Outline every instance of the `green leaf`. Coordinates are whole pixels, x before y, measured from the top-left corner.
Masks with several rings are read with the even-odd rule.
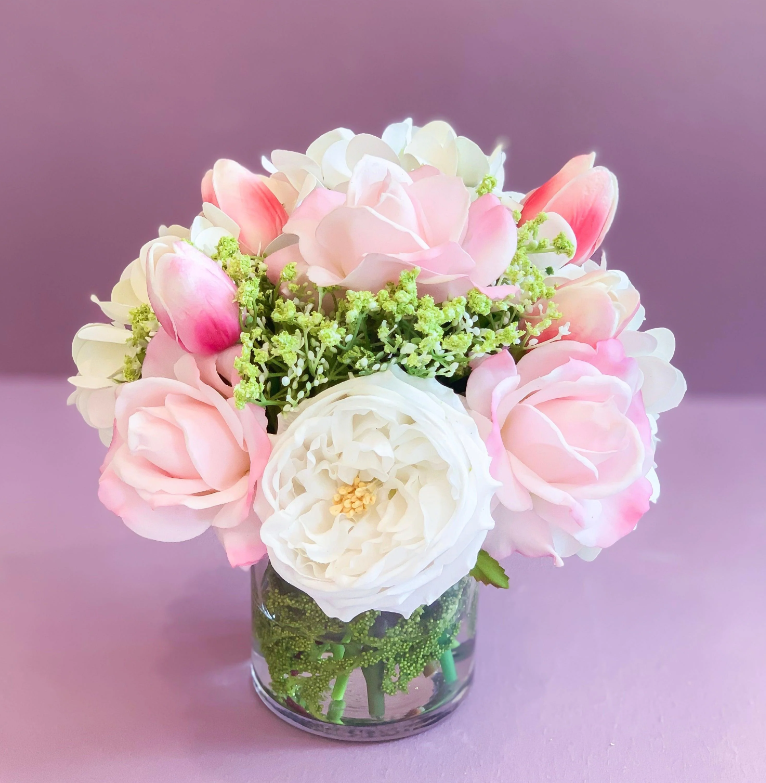
[[[497,587],[507,589],[509,586],[509,579],[501,565],[484,550],[480,550],[475,567],[468,573],[478,581],[488,585],[493,585]]]

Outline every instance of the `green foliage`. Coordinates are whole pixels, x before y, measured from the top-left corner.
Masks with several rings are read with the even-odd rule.
[[[493,585],[497,587],[507,589],[509,586],[509,580],[502,566],[484,550],[480,550],[478,556],[476,565],[469,573],[474,579],[487,585]]]
[[[127,343],[128,349],[124,358],[122,376],[125,383],[137,380],[141,377],[142,367],[149,341],[159,328],[159,324],[149,304],[143,304],[129,311],[131,321],[132,335]]]
[[[520,226],[518,230],[517,249],[510,265],[498,282],[498,285],[507,284],[518,285],[521,290],[519,300],[520,307],[524,313],[530,313],[536,310],[535,314],[540,319],[534,324],[524,322],[525,340],[525,347],[532,347],[541,333],[547,329],[561,314],[550,300],[556,292],[554,288],[546,284],[546,276],[554,272],[550,267],[544,270],[538,269],[531,257],[538,253],[548,253],[553,252],[571,257],[576,249],[562,232],[551,241],[539,237],[539,229],[547,219],[547,215],[541,212],[532,220]]]
[[[491,175],[486,175],[476,189],[476,194],[478,198],[486,194],[493,192],[497,186],[497,179]]]
[[[326,720],[324,703],[330,695],[332,683],[345,685],[352,670],[362,669],[366,678],[375,678],[377,687],[386,695],[406,692],[410,682],[454,648],[470,595],[470,579],[466,577],[446,592],[434,604],[418,607],[408,620],[395,613],[371,611],[361,614],[348,623],[327,616],[309,596],[288,584],[269,565],[261,589],[260,601],[254,600],[254,632],[261,652],[269,668],[272,693],[284,703],[290,700],[317,718]],[[333,699],[343,696],[333,692]]]
[[[269,280],[263,258],[242,253],[238,241],[229,235],[220,239],[214,258],[237,285],[237,300],[240,306],[242,352],[235,365],[241,379],[233,392],[237,406],[253,403],[266,407],[273,429],[277,412],[291,410],[303,400],[347,378],[382,371],[395,364],[412,375],[425,378],[434,377],[447,383],[467,377],[472,360],[508,348],[517,360],[536,342],[538,336],[560,315],[550,300],[555,290],[546,284],[546,274],[531,261],[535,253],[554,252],[571,255],[573,247],[562,233],[551,242],[539,236],[539,229],[548,217],[543,213],[519,228],[516,254],[497,284],[517,286],[518,291],[500,300],[474,289],[463,295],[437,304],[431,296],[417,294],[418,269],[402,272],[399,280],[376,293],[368,291],[341,291],[297,282],[296,264],[287,264],[276,284]],[[131,310],[132,335],[123,370],[124,381],[138,380],[149,339],[159,326],[148,304]],[[494,186],[493,177],[485,177],[478,189],[489,193]]]
[[[268,280],[263,259],[242,254],[235,240],[229,237],[220,240],[215,257],[237,284],[241,311],[243,351],[235,366],[241,378],[234,392],[237,406],[254,403],[273,409],[272,418],[280,410],[289,411],[307,398],[347,378],[382,371],[395,364],[413,376],[455,380],[467,376],[473,359],[508,348],[518,360],[526,349],[529,338],[536,338],[559,315],[549,301],[554,292],[528,256],[533,253],[567,248],[564,235],[549,246],[547,240],[538,238],[538,229],[547,217],[543,214],[520,228],[517,254],[498,283],[516,285],[519,291],[503,299],[492,299],[475,289],[463,296],[437,304],[430,295],[419,296],[417,286],[418,269],[402,272],[398,283],[390,283],[380,292],[340,290],[296,283],[295,264],[286,266],[276,286]],[[521,321],[535,306],[539,311],[534,325]]]

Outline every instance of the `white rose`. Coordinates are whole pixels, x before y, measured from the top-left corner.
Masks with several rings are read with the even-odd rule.
[[[490,156],[485,155],[477,144],[466,137],[458,136],[448,123],[441,121],[431,122],[421,128],[413,126],[411,118],[388,126],[380,138],[369,134],[355,134],[347,128],[337,128],[322,135],[309,146],[305,154],[284,150],[274,150],[270,159],[262,157],[262,165],[271,175],[270,182],[275,186],[280,182],[290,186],[297,195],[287,208],[289,214],[316,186],[344,191],[355,165],[366,155],[383,158],[410,171],[424,165],[430,165],[451,176],[460,176],[468,188],[475,189],[488,174],[496,179],[496,195],[502,194],[505,154],[499,145]]]
[[[348,380],[304,403],[285,421],[260,482],[255,508],[262,521],[261,536],[275,570],[288,582],[309,594],[328,615],[347,621],[366,610],[395,611],[407,617],[420,605],[431,603],[472,569],[487,532],[494,526],[489,508],[497,483],[489,474],[490,459],[473,421],[465,411],[458,396],[435,380],[416,379],[397,369]],[[347,512],[340,507],[356,479],[367,483],[356,500],[361,508]]]

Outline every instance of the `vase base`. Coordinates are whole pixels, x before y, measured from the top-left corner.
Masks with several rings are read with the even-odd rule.
[[[323,721],[291,711],[272,697],[259,681],[254,671],[251,667],[252,679],[255,691],[268,709],[287,723],[303,731],[316,735],[341,741],[358,742],[379,742],[406,738],[426,731],[452,714],[465,697],[471,685],[472,675],[465,681],[457,692],[446,702],[428,712],[395,720],[377,722],[356,720],[340,724]]]

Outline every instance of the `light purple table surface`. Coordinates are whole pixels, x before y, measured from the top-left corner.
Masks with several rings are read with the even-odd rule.
[[[685,783],[746,783],[766,780],[766,399],[692,399],[662,418],[659,459],[663,498],[630,536],[589,564],[573,558],[558,570],[547,561],[509,560],[510,591],[482,590],[476,678],[467,702],[448,720],[424,735],[380,745],[341,744],[301,733],[277,720],[256,698],[249,681],[249,601],[247,573],[229,569],[212,534],[186,544],[160,544],[139,538],[98,504],[96,486],[103,447],[74,410],[63,407],[67,389],[62,381],[9,379],[0,382],[0,481],[2,504],[0,551],[0,782],[9,783],[152,783],[406,781]]]

